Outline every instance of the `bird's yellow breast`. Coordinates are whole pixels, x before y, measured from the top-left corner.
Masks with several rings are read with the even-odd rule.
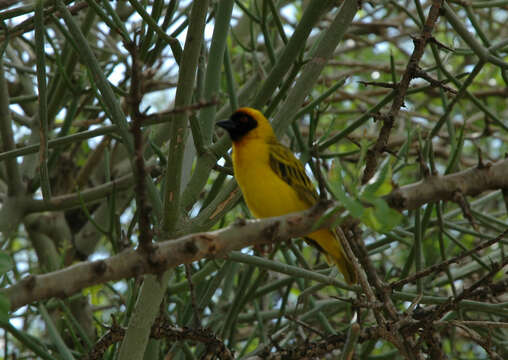
[[[278,216],[293,212],[300,211],[309,208],[309,205],[302,201],[295,190],[285,182],[274,172],[270,166],[269,157],[269,147],[264,141],[251,139],[250,141],[241,141],[233,145],[233,157],[235,177],[241,189],[248,207],[255,217],[260,218]]]

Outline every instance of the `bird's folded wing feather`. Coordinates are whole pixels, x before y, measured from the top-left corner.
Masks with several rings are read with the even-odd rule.
[[[296,191],[300,199],[310,206],[314,205],[318,199],[318,195],[313,184],[306,173],[303,165],[294,155],[290,150],[280,143],[270,144],[269,151],[269,159],[271,168],[279,177]]]

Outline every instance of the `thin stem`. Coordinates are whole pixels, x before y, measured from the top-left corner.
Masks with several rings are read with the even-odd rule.
[[[290,92],[285,102],[277,113],[273,121],[276,134],[281,135],[288,127],[291,121],[306,97],[313,87],[326,64],[326,60],[330,59],[334,51],[338,44],[342,39],[353,19],[358,9],[358,2],[354,0],[345,0],[333,21],[329,26],[316,48],[311,58],[304,67],[295,85]]]
[[[53,343],[64,360],[75,360],[70,350],[67,346],[64,341],[61,337],[52,319],[46,309],[44,305],[40,304],[38,308],[40,313],[43,318],[50,337]]]
[[[448,21],[459,35],[469,46],[481,60],[483,62],[489,62],[493,64],[498,66],[503,69],[508,69],[508,63],[505,62],[500,58],[490,53],[490,51],[480,43],[477,41],[475,36],[471,33],[469,31],[460,19],[447,2],[443,2],[442,8],[444,15]]]
[[[166,174],[167,174],[164,192],[162,229],[167,232],[172,232],[177,224],[180,213],[181,182],[182,172],[182,162],[184,153],[187,131],[188,113],[175,114],[172,124],[172,129]],[[180,67],[175,103],[175,107],[184,107],[191,103],[194,82],[203,35],[208,4],[207,0],[194,1],[192,8],[186,42],[182,56],[182,63]]]
[[[219,94],[221,75],[222,64],[224,59],[228,33],[229,33],[229,26],[233,8],[234,0],[223,0],[218,3],[215,24],[211,42],[209,55],[206,70],[203,96],[205,101],[212,101],[216,99]],[[206,146],[211,144],[214,131],[214,127],[216,112],[216,106],[211,106],[201,110],[199,114],[199,122],[204,142]]]
[[[121,136],[128,153],[132,156],[134,155],[134,148],[132,136],[129,131],[127,121],[118,101],[101,67],[91,49],[85,37],[79,28],[62,0],[56,0],[57,6],[71,34],[79,47],[81,59],[87,66],[93,77],[95,83],[101,92],[102,98],[108,109],[108,111],[112,116],[111,120],[118,126],[118,131]]]
[[[51,200],[51,188],[49,179],[48,164],[48,125],[46,71],[44,32],[43,11],[43,0],[37,0],[35,6],[35,38],[37,69],[38,101],[39,107],[37,116],[39,120],[39,124],[40,128],[39,133],[40,137],[39,160],[40,181],[43,198],[45,200]]]
[[[277,88],[287,72],[291,69],[293,63],[297,58],[305,44],[311,31],[322,15],[327,12],[334,2],[327,0],[312,0],[307,6],[299,23],[281,54],[277,59],[275,66],[271,70],[262,86],[257,93],[252,105],[254,108],[260,108],[265,105]]]
[[[0,132],[2,147],[7,151],[15,149],[14,136],[12,128],[12,120],[9,108],[9,95],[4,71],[3,56],[0,59]],[[6,178],[8,189],[8,195],[13,196],[19,195],[23,192],[23,187],[19,170],[18,165],[15,158],[11,158],[6,161],[6,168],[8,176]]]
[[[165,31],[159,27],[153,18],[148,14],[144,8],[140,3],[135,0],[128,0],[133,7],[143,19],[151,30],[155,32],[161,39],[165,41],[171,46],[175,60],[179,65],[181,60],[180,53],[180,47],[179,43],[177,39],[171,36],[167,35]]]

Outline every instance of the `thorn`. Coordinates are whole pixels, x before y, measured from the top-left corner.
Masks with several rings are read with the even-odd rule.
[[[440,48],[445,49],[451,52],[455,53],[455,50],[449,47],[436,39],[435,37],[431,36],[428,40],[428,42],[431,42],[435,44]]]
[[[461,191],[457,190],[456,192],[455,190],[453,197],[453,201],[457,203],[461,208],[463,215],[469,222],[473,228],[474,230],[478,231],[479,229],[477,225],[471,212],[471,210],[469,204],[467,200]]]
[[[417,159],[419,163],[420,167],[420,171],[421,175],[424,179],[428,178],[430,175],[430,171],[427,165],[425,164],[422,153],[421,154],[421,149],[422,148],[418,147],[418,152]]]
[[[480,147],[477,147],[478,155],[478,161],[477,168],[479,169],[483,169],[487,166],[483,163],[482,151]]]

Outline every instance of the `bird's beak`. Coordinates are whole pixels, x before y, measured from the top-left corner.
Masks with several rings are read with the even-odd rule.
[[[216,123],[216,125],[223,128],[229,132],[234,131],[236,128],[236,123],[229,119],[228,120],[220,121]]]

